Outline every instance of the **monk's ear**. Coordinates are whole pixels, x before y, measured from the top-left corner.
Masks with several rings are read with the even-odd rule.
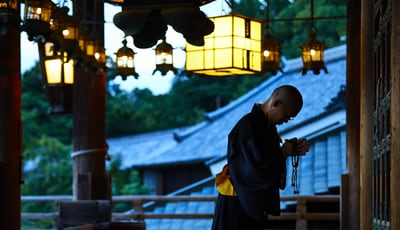
[[[273,107],[277,107],[283,103],[280,99],[277,99],[273,101],[272,105]]]

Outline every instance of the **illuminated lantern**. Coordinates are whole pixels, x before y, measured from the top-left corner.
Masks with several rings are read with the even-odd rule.
[[[312,70],[314,74],[319,74],[321,69],[322,69],[327,73],[329,72],[328,71],[325,65],[324,60],[324,51],[325,45],[316,39],[316,33],[312,31],[311,30],[309,40],[301,47],[302,49],[302,55],[303,67],[301,71],[304,76],[306,74],[308,70]]]
[[[50,27],[50,22],[52,14],[53,4],[50,0],[26,0],[25,3],[23,22],[24,22],[23,26],[23,30],[27,32],[29,41],[45,38],[49,35]]]
[[[0,1],[0,35],[6,35],[7,33],[7,25],[10,23],[15,24],[13,25],[19,26],[19,20],[18,5],[18,1],[16,0],[4,0]]]
[[[39,54],[42,73],[43,77],[43,81],[47,92],[49,100],[50,108],[49,112],[52,114],[56,114],[69,113],[72,111],[72,88],[74,81],[74,59],[68,59],[68,54],[64,51],[57,51],[53,42],[47,42],[45,43],[38,43],[39,47]]]
[[[158,71],[160,71],[163,76],[170,70],[176,73],[177,71],[173,66],[173,48],[170,44],[166,43],[165,38],[164,38],[162,42],[155,48],[156,66],[155,71],[154,69],[153,74]]]
[[[186,71],[198,75],[222,77],[226,76],[243,75],[249,75],[262,72],[262,58],[261,50],[262,22],[254,19],[239,15],[229,14],[229,15],[210,18],[213,21],[215,28],[211,34],[204,36],[204,46],[196,46],[189,43],[186,44]]]
[[[136,78],[138,78],[138,74],[135,71],[134,55],[134,51],[130,48],[126,46],[128,42],[124,39],[122,43],[123,43],[123,47],[122,47],[117,51],[116,56],[116,75],[120,75],[124,81],[125,79],[126,81],[127,76],[132,75]]]
[[[272,75],[276,75],[276,74],[278,70],[282,72],[282,68],[280,66],[280,44],[271,39],[271,35],[267,32],[266,39],[263,43],[263,53],[262,57],[263,63],[263,71],[267,71],[271,73]]]

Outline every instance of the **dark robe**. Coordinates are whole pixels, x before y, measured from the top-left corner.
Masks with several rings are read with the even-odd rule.
[[[228,151],[227,155],[228,167],[231,182],[238,196],[227,196],[219,194],[216,205],[212,229],[215,230],[249,230],[264,229],[268,214],[275,215],[280,215],[280,200],[279,189],[281,184],[286,182],[282,181],[285,176],[285,160],[280,148],[280,138],[274,125],[269,122],[259,106],[255,104],[251,112],[241,118],[231,131],[228,137]]]

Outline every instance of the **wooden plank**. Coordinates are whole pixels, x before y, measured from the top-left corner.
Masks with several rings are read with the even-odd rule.
[[[207,213],[203,214],[191,213],[193,214],[187,213],[154,213],[147,212],[143,213],[135,213],[131,214],[117,213],[113,213],[111,217],[115,220],[128,219],[138,220],[139,219],[212,219],[214,215],[213,213]]]
[[[216,201],[217,197],[215,195],[199,196],[184,195],[172,196],[152,195],[127,195],[123,196],[113,196],[112,198],[113,202],[131,202],[134,200],[140,200],[144,202],[151,201],[156,201],[154,202],[161,201],[212,201]]]
[[[109,200],[82,200],[80,201],[70,201],[60,202],[57,207],[59,215],[58,226],[63,227],[75,226],[85,224],[93,224],[111,222],[111,208]]]
[[[349,185],[349,214],[352,216],[347,220],[351,221],[350,225],[351,229],[358,229],[360,224],[360,152],[360,113],[361,89],[360,82],[361,76],[368,79],[367,75],[360,74],[360,64],[363,57],[367,58],[371,56],[361,56],[360,34],[361,30],[361,0],[352,0],[347,2],[347,17],[347,40],[346,78],[346,136],[347,160],[350,184]],[[368,93],[373,94],[370,90]]]
[[[307,220],[304,218],[306,213],[307,213],[307,203],[306,199],[302,198],[304,199],[299,199],[296,207],[296,211],[300,216],[301,218],[296,221],[296,229],[299,230],[307,230]]]
[[[306,213],[301,217],[307,220],[340,220],[340,214],[338,213]]]
[[[56,220],[58,216],[57,215],[56,213],[21,213],[21,218],[25,220],[33,220],[48,219],[52,219]]]
[[[348,15],[358,15],[359,11],[356,9],[361,9],[361,21],[360,54],[360,124],[360,168],[359,181],[360,187],[359,206],[356,205],[357,201],[355,199],[350,203],[349,216],[351,222],[348,226],[357,228],[357,217],[359,217],[359,229],[364,230],[370,230],[372,225],[372,209],[371,205],[372,197],[372,166],[371,168],[372,161],[371,157],[372,153],[373,134],[373,105],[374,101],[373,94],[374,90],[372,86],[373,85],[372,70],[372,33],[372,11],[373,9],[371,0],[366,0],[361,4],[361,0],[357,0],[353,1],[348,1],[348,8],[352,13]],[[349,187],[349,195],[353,192]],[[361,6],[361,8],[357,8],[356,4]],[[350,160],[351,164],[353,161],[351,158]],[[350,182],[356,184],[357,179],[355,182]],[[354,20],[358,20],[355,16]],[[347,23],[351,23],[349,19]],[[352,181],[351,177],[348,181]],[[352,35],[357,35],[353,33]]]
[[[348,174],[343,174],[341,178],[341,186],[340,191],[341,195],[340,210],[340,214],[341,216],[340,221],[341,229],[350,229],[350,222],[349,217],[350,219],[349,212],[349,194],[348,196],[349,189],[349,185],[348,187],[349,182],[349,178]]]

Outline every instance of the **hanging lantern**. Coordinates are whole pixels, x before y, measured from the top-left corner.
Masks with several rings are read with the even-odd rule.
[[[1,10],[0,12],[3,13],[3,9],[5,13],[6,12],[9,10],[16,11],[18,10],[18,1],[16,0],[0,0],[0,10]]]
[[[212,76],[219,76],[248,75],[262,72],[261,43],[261,30],[262,22],[258,20],[252,19],[239,15],[230,14],[230,15],[215,17],[209,19],[214,23],[215,28],[212,33],[204,37],[204,46],[196,46],[186,42],[186,71],[199,75]]]
[[[86,55],[90,57],[94,57],[95,53],[95,51],[96,41],[94,39],[90,38],[86,40],[85,41],[85,47]]]
[[[137,80],[138,76],[139,75],[135,72],[134,55],[134,51],[130,48],[126,46],[127,42],[125,38],[122,42],[123,43],[123,47],[122,47],[117,51],[116,56],[116,75],[120,75],[124,81],[128,77],[126,76],[133,75]]]
[[[302,49],[302,54],[303,68],[301,69],[302,75],[306,74],[308,70],[312,70],[314,74],[319,74],[321,69],[323,69],[325,73],[329,73],[325,65],[324,60],[324,51],[325,45],[316,39],[316,33],[313,31],[310,32],[309,40],[301,47]]]
[[[27,32],[29,41],[35,40],[39,38],[46,38],[49,34],[50,26],[50,22],[52,11],[53,5],[51,1],[47,0],[26,0],[25,2],[24,15],[23,19],[24,23],[23,26],[23,30]]]
[[[61,8],[55,7],[54,12],[50,26],[53,38],[49,40],[56,40],[58,44],[58,50],[62,50],[68,54],[68,59],[75,58],[81,54],[78,42],[79,38],[79,23],[77,19],[67,14],[69,10],[66,6]]]
[[[6,35],[7,33],[7,25],[11,23],[19,26],[18,2],[17,0],[16,0],[0,0],[0,35]]]
[[[282,72],[282,68],[280,66],[280,44],[273,40],[270,33],[267,33],[266,38],[266,39],[263,43],[263,57],[262,55],[263,61],[263,71],[267,71],[271,73],[272,75],[276,75],[276,74],[278,70]]]
[[[165,36],[162,41],[159,45],[156,46],[155,51],[156,63],[156,67],[154,71],[153,70],[153,74],[158,71],[160,71],[163,77],[167,72],[171,70],[175,73],[177,73],[177,69],[173,67],[173,47],[165,41]]]
[[[99,64],[104,65],[106,62],[106,55],[104,47],[103,47],[99,45],[96,46],[96,47],[94,56],[96,60]]]
[[[48,42],[44,43],[38,43],[39,47],[39,55],[44,84],[48,95],[50,107],[49,113],[53,114],[57,114],[68,113],[72,111],[72,88],[74,81],[74,59],[68,59],[68,54],[64,51],[57,51],[57,50],[53,42]]]

